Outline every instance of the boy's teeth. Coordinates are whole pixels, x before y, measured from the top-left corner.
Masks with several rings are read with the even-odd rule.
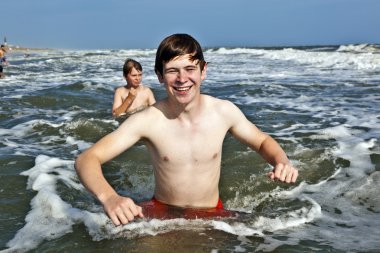
[[[190,89],[190,87],[176,87],[175,89],[179,91],[185,91]]]

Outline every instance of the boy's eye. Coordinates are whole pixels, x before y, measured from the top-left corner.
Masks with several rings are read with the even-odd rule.
[[[167,72],[165,73],[173,74],[171,73],[176,73],[178,72],[174,69],[170,69],[165,71]]]

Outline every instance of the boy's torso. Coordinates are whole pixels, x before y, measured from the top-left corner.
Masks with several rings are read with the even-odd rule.
[[[155,118],[154,123],[147,128],[147,145],[150,152],[155,174],[156,182],[155,196],[166,203],[179,206],[187,206],[206,207],[215,206],[219,197],[218,190],[222,149],[224,138],[229,128],[223,115],[218,112],[218,107],[221,101],[204,96],[205,104],[198,116],[191,121],[184,121],[177,118],[171,119],[167,117],[161,112],[159,117]]]

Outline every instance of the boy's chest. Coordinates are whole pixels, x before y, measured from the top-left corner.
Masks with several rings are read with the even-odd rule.
[[[190,127],[174,126],[165,128],[156,140],[154,140],[154,146],[156,147],[157,155],[164,161],[170,161],[176,163],[185,163],[204,162],[220,157],[223,141],[226,133],[226,129],[220,128],[217,124],[207,123],[194,125]]]

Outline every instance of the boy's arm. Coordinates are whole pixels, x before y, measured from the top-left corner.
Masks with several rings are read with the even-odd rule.
[[[231,126],[230,131],[237,139],[259,153],[264,159],[274,167],[273,171],[267,175],[273,180],[277,180],[288,183],[294,183],[298,176],[298,170],[292,166],[287,156],[284,151],[274,139],[265,133],[261,132],[253,123],[251,123],[237,107],[231,103],[228,112]]]
[[[280,146],[273,138],[268,135],[261,144],[258,153],[274,167],[273,171],[267,175],[273,180],[277,180],[288,183],[294,183],[298,176],[298,170],[292,166],[287,156],[284,151]]]
[[[120,196],[105,179],[102,170],[101,165],[115,157],[130,147],[140,139],[138,121],[126,119],[129,124],[123,124],[115,131],[104,137],[87,150],[77,157],[75,164],[75,168],[82,183],[102,204],[107,214],[112,220],[115,225],[125,224],[134,219],[135,216],[143,217],[142,209],[134,203],[132,199]]]
[[[124,113],[125,113],[128,108],[129,108],[136,97],[137,91],[133,88],[131,88],[126,99],[125,98],[124,102],[118,101],[116,100],[121,100],[121,96],[118,96],[117,98],[116,94],[115,94],[113,110],[113,115],[114,117],[118,117]],[[120,107],[116,105],[120,104],[121,103]]]

